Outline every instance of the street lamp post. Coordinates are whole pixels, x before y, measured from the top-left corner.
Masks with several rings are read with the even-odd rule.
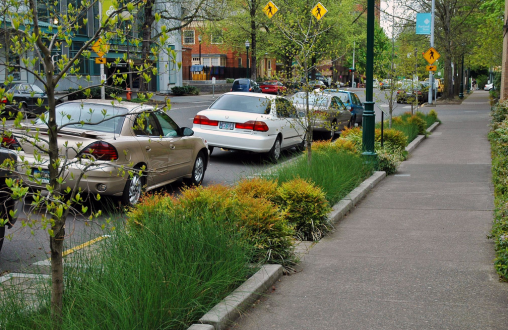
[[[202,65],[201,54],[201,43],[202,39],[201,35],[198,36],[199,48],[199,65]]]
[[[246,54],[247,71],[247,78],[250,78],[249,61],[249,50],[250,44],[248,40],[247,39],[245,43],[246,51],[247,56]]]
[[[464,54],[462,54],[461,65],[460,85],[459,98],[462,99],[464,98],[464,62]]]
[[[375,117],[373,95],[373,67],[374,45],[374,30],[375,18],[374,14],[375,10],[375,0],[367,0],[367,39],[366,74],[367,83],[366,84],[366,93],[365,110],[363,114],[363,121],[362,146],[363,152],[362,154],[368,163],[375,163],[377,156],[374,149],[375,133]]]

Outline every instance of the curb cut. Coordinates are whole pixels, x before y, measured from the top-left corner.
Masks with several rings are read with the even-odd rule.
[[[261,269],[252,276],[232,293],[210,310],[198,321],[203,324],[192,324],[187,330],[218,330],[225,329],[234,320],[239,317],[241,312],[251,304],[282,276],[283,270],[282,265],[274,265],[269,264],[261,266]]]

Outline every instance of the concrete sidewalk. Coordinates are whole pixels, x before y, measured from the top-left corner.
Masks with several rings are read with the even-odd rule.
[[[397,174],[390,176],[378,185],[355,210],[337,225],[335,232],[314,246],[300,263],[301,272],[282,278],[255,307],[245,312],[231,329],[237,330],[296,329],[308,330],[367,329],[508,329],[508,284],[499,282],[493,267],[493,242],[486,238],[490,231],[493,217],[493,190],[491,182],[491,167],[490,146],[487,139],[490,109],[487,92],[476,91],[460,105],[439,105],[434,107],[443,123],[416,150],[407,161],[402,164]]]

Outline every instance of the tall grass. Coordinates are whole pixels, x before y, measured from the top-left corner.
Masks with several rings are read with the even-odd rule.
[[[171,213],[162,211],[143,222],[144,226],[137,228],[121,228],[115,231],[110,239],[106,240],[100,254],[91,258],[84,253],[75,267],[66,267],[63,329],[185,329],[226,296],[255,270],[247,266],[250,255],[250,249],[243,239],[241,233],[225,226],[227,215],[199,214],[199,222],[188,211]],[[52,329],[48,308],[41,308],[34,312],[26,312],[21,303],[15,304],[0,303],[0,323],[4,329]],[[49,306],[49,293],[48,289],[37,292],[42,306]]]
[[[309,166],[305,157],[299,159],[294,163],[279,168],[274,172],[264,177],[276,180],[280,183],[287,182],[296,178],[309,179],[323,190],[326,196],[327,201],[332,205],[338,202],[363,181],[372,174],[373,169],[372,165],[366,164],[360,156],[345,152],[313,152],[311,160],[311,166]]]
[[[401,131],[407,138],[408,144],[411,142],[418,136],[419,130],[417,125],[406,123],[408,122],[399,123],[393,122],[392,124],[392,128]]]

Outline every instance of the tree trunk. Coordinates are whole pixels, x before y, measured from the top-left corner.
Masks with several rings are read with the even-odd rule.
[[[256,20],[256,14],[257,4],[255,0],[253,0],[251,9],[250,13],[251,21],[251,36],[250,34],[251,42],[251,53],[250,78],[254,80],[255,82],[257,75],[257,55],[256,57],[257,42],[256,38],[257,36],[256,32],[257,30],[256,23],[255,18]]]
[[[62,322],[63,296],[64,292],[64,285],[63,278],[64,274],[63,263],[63,247],[65,234],[65,230],[64,226],[65,220],[57,220],[53,226],[54,236],[50,237],[51,259],[52,291],[51,300],[51,312],[54,326],[57,329],[61,328]]]

